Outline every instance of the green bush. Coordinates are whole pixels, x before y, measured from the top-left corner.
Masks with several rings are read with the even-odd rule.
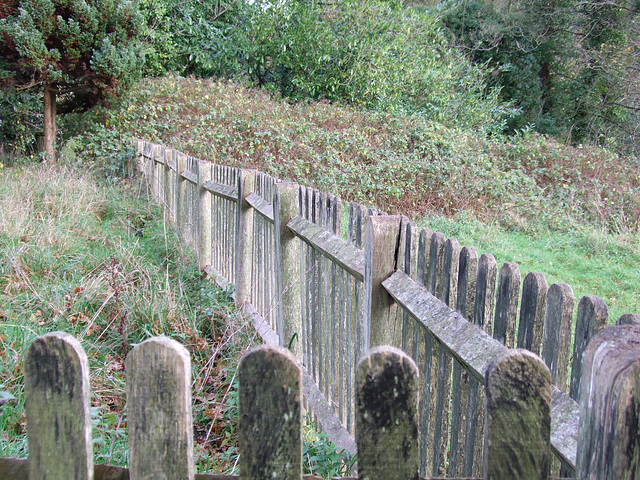
[[[242,74],[246,48],[247,37],[244,26],[251,10],[257,8],[242,0],[218,0],[211,2],[204,2],[196,0],[140,0],[140,8],[146,20],[145,68],[148,75],[161,75],[171,71],[207,77],[228,77]]]
[[[18,91],[11,89],[4,90],[0,88],[0,153],[13,154],[33,154],[38,150],[37,139],[44,133],[42,109],[40,96],[27,91]]]
[[[449,125],[485,131],[501,131],[503,122],[510,110],[498,102],[498,91],[485,88],[482,69],[471,64],[446,38],[435,15],[402,8],[392,3],[373,0],[363,1],[348,0],[335,4],[320,2],[281,2],[255,12],[248,28],[250,40],[247,55],[247,74],[257,86],[267,86],[287,97],[345,101],[353,105],[386,112],[415,114]]]

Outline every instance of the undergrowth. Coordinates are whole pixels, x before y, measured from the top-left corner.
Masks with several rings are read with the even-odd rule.
[[[108,173],[119,168],[121,157],[114,145],[130,149],[129,134],[164,144],[194,156],[227,165],[253,167],[286,180],[293,180],[393,214],[404,214],[433,229],[456,237],[456,228],[468,229],[471,222],[474,233],[459,238],[462,245],[475,246],[480,253],[493,253],[499,261],[517,261],[523,274],[533,270],[545,274],[550,282],[570,283],[579,302],[582,295],[597,295],[606,300],[612,321],[623,313],[638,311],[640,248],[637,240],[640,226],[640,159],[621,157],[609,151],[588,145],[568,146],[525,129],[516,136],[486,138],[469,130],[462,130],[413,116],[379,114],[323,102],[287,102],[258,89],[248,89],[240,83],[169,76],[142,82],[109,109],[96,110],[88,124],[91,137],[76,137],[67,145],[86,146],[84,151],[94,168],[100,166]]]
[[[132,346],[151,336],[166,335],[179,341],[189,349],[192,361],[194,427],[199,471],[224,472],[232,468],[236,441],[234,391],[235,366],[241,354],[254,343],[254,330],[234,308],[229,292],[221,290],[199,273],[195,256],[164,224],[162,211],[149,201],[142,183],[127,181],[97,182],[89,175],[63,165],[20,164],[0,170],[0,457],[26,457],[27,449],[22,370],[21,365],[25,349],[38,335],[55,330],[67,331],[80,341],[89,359],[96,463],[126,465],[128,458],[124,388],[124,358]]]
[[[238,473],[237,420],[238,381],[235,370],[241,355],[257,342],[255,330],[235,309],[229,291],[222,290],[199,273],[195,254],[164,224],[162,209],[150,202],[142,182],[115,178],[111,169],[100,170],[110,181],[96,181],[94,175],[63,163],[77,164],[81,159],[64,157],[60,166],[37,164],[25,159],[12,159],[12,166],[0,168],[0,457],[26,458],[28,454],[22,371],[23,352],[37,336],[55,330],[71,333],[80,341],[89,359],[92,400],[91,413],[95,463],[124,466],[129,463],[126,409],[124,359],[132,347],[149,337],[163,334],[179,341],[189,350],[192,363],[192,386],[196,471],[215,473]],[[355,461],[332,444],[327,437],[306,426],[304,442],[304,472],[325,478],[347,474]]]
[[[621,234],[637,232],[640,225],[640,163],[637,159],[620,157],[606,150],[590,146],[570,147],[526,130],[513,137],[496,136],[488,138],[468,129],[464,130],[415,115],[393,115],[359,110],[322,101],[289,103],[260,90],[247,88],[239,83],[169,76],[144,80],[110,108],[94,111],[93,135],[85,150],[98,164],[105,161],[104,148],[112,148],[115,138],[135,136],[167,145],[194,156],[227,165],[255,168],[283,179],[296,181],[338,195],[342,198],[376,206],[389,213],[418,217],[434,211],[449,217],[464,211],[481,219],[525,232],[544,230],[560,231],[588,226],[609,233]]]

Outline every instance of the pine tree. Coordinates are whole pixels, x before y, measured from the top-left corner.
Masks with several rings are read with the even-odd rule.
[[[131,81],[139,71],[144,59],[138,38],[142,21],[136,2],[125,0],[0,0],[0,87],[21,89],[38,88],[43,92],[45,150],[51,160],[55,157],[54,144],[56,129],[56,112],[83,111],[95,105],[116,88]]]

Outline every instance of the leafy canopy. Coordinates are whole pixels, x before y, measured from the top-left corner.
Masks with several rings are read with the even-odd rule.
[[[66,108],[84,110],[94,105],[115,88],[132,80],[140,68],[144,60],[138,35],[142,25],[142,18],[134,1],[124,0],[51,0],[1,0],[0,9],[0,87],[26,87],[47,84],[59,94],[63,94]]]
[[[486,89],[482,69],[472,64],[448,41],[441,28],[437,15],[403,8],[396,4],[374,0],[361,1],[351,0],[329,3],[313,0],[308,2],[277,2],[255,11],[246,29],[249,36],[247,55],[247,73],[256,84],[276,89],[284,96],[296,98],[327,99],[331,101],[345,101],[351,104],[386,112],[409,112],[448,124],[454,124],[480,130],[500,130],[501,121],[509,111],[497,101],[497,90]]]

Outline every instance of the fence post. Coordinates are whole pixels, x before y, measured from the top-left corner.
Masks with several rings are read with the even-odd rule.
[[[580,398],[584,353],[592,337],[607,324],[608,318],[608,310],[606,304],[601,298],[593,296],[584,296],[579,302],[578,307],[575,333],[574,336],[574,348],[571,372],[570,389],[570,397],[579,402]]]
[[[486,416],[483,479],[487,480],[520,479],[535,480],[547,480],[551,462],[550,439],[551,415],[551,378],[550,371],[540,358],[526,350],[510,350],[504,357],[490,365],[486,374]]]
[[[267,479],[294,480],[302,480],[301,387],[302,382],[300,369],[294,356],[282,347],[263,345],[252,350],[243,356],[238,366],[238,377],[239,381],[238,400],[239,417],[238,422],[238,442],[240,454],[239,461],[242,480],[263,480]]]
[[[520,287],[521,277],[520,272],[516,264],[511,262],[503,263],[499,273],[496,303],[495,309],[493,337],[509,348],[513,348],[515,344],[515,335]]]
[[[167,164],[168,170],[166,171],[165,188],[166,193],[165,198],[165,203],[167,207],[165,211],[165,219],[171,222],[174,227],[177,225],[177,203],[176,205],[177,197],[176,190],[177,182],[176,178],[177,172],[177,151],[174,149],[170,149],[168,153],[168,160]],[[167,157],[167,152],[164,153]]]
[[[152,157],[150,163],[150,167],[149,174],[148,183],[151,187],[151,190],[154,201],[159,201],[159,177],[158,173],[159,169],[158,162],[155,160],[161,157],[162,150],[162,146],[158,144],[153,144],[152,151]]]
[[[518,332],[517,347],[526,349],[540,356],[540,348],[542,344],[542,336],[546,306],[546,300],[548,284],[543,274],[534,272],[530,272],[526,276],[523,283],[523,288]]]
[[[176,229],[181,240],[186,241],[185,223],[189,221],[186,202],[186,196],[187,180],[181,175],[188,167],[188,157],[182,153],[174,151],[174,157],[176,165],[175,208],[176,213],[175,215]]]
[[[253,261],[252,257],[253,239],[253,209],[245,200],[247,196],[255,190],[255,170],[239,169],[238,174],[237,188],[238,196],[236,211],[236,226],[237,230],[236,245],[236,281],[235,298],[236,304],[240,307],[246,303],[251,301],[252,267]]]
[[[396,321],[394,302],[391,296],[387,293],[382,284],[396,269],[396,254],[400,232],[400,216],[369,216],[366,221],[365,234],[365,253],[363,315],[363,352],[369,351],[370,346],[389,345],[401,345],[402,323]]]
[[[564,284],[554,284],[548,289],[544,331],[544,337],[542,351],[542,358],[550,369],[553,383],[563,392],[568,393],[568,372],[571,355],[571,339],[573,330],[572,323],[575,298],[571,286]]]
[[[130,480],[144,479],[189,480],[194,479],[193,432],[191,408],[191,370],[189,354],[185,348],[176,341],[165,337],[155,337],[144,341],[135,347],[126,358],[126,387],[128,418],[130,458]]]
[[[140,139],[135,139],[136,153],[135,164],[137,172],[144,172],[143,164],[144,166],[144,159],[143,154],[145,141]]]
[[[640,419],[640,327],[631,325],[604,328],[595,335],[585,352],[580,403],[582,412],[578,440],[576,473],[578,478],[604,480],[637,478],[638,474],[640,451]]]
[[[277,316],[277,328],[281,346],[289,347],[298,359],[302,360],[302,318],[300,261],[301,249],[300,240],[288,229],[287,224],[294,216],[299,215],[299,188],[298,184],[287,182],[275,184],[274,206],[276,262]]]
[[[89,372],[87,357],[79,342],[70,335],[63,332],[54,332],[39,337],[27,348],[24,361],[26,412],[28,427],[29,459],[29,478],[33,480],[51,480],[66,479],[89,480],[93,479],[93,449],[91,432]]]
[[[358,473],[360,479],[381,480],[417,480],[419,473],[418,424],[417,406],[418,402],[418,372],[414,361],[402,351],[389,346],[373,347],[358,364],[356,383],[356,438],[358,453]]]
[[[465,460],[463,470],[463,474],[467,476],[479,476],[482,471],[482,463],[484,440],[484,410],[483,406],[485,401],[484,388],[480,388],[480,383],[474,378],[470,378],[470,385],[469,400],[467,408],[467,424],[465,434]],[[478,262],[476,285],[476,293],[473,311],[473,323],[484,330],[487,334],[491,335],[493,324],[492,318],[496,287],[497,263],[492,254],[482,254]]]
[[[198,225],[199,239],[198,252],[199,266],[200,270],[204,270],[207,266],[211,266],[212,262],[211,256],[212,242],[212,236],[211,231],[212,227],[211,220],[211,195],[208,190],[203,185],[212,179],[212,165],[210,162],[198,161],[197,165],[198,179]]]
[[[629,314],[624,314],[618,318],[617,322],[616,320],[616,325],[640,325],[640,314],[635,314],[627,313]]]
[[[468,321],[473,322],[473,314],[476,291],[476,286],[478,266],[478,260],[477,251],[471,247],[463,247],[460,253],[459,261],[458,294],[456,308]]]

